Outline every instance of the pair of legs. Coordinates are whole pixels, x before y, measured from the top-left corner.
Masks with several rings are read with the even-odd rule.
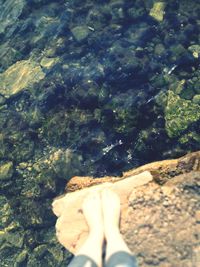
[[[87,239],[83,245],[76,254],[76,255],[72,261],[68,266],[71,267],[102,267],[103,261],[102,256],[102,252],[105,241],[106,243],[105,266],[109,267],[113,266],[120,267],[133,267],[137,266],[135,259],[132,255],[131,252],[124,241],[120,233],[119,227],[120,213],[120,200],[117,194],[109,189],[105,189],[101,192],[94,192],[87,196],[83,203],[83,213],[87,221],[89,229],[89,235]]]

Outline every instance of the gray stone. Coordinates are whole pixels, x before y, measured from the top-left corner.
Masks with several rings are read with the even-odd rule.
[[[89,34],[89,30],[87,26],[77,26],[73,28],[72,27],[71,31],[73,35],[76,40],[76,41],[80,42],[85,40],[87,38]]]

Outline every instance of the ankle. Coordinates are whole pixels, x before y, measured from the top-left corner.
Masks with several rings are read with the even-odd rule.
[[[104,233],[102,228],[102,230],[93,228],[93,229],[90,230],[89,235],[90,238],[95,240],[95,242],[99,242],[97,241],[101,242],[99,243],[103,242],[104,238]]]
[[[105,230],[105,236],[107,240],[109,239],[113,239],[113,237],[120,236],[121,236],[120,232],[119,227],[115,226],[111,227],[110,227],[106,229]]]

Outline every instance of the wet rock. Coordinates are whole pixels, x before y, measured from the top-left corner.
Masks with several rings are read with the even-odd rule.
[[[188,83],[187,83],[184,89],[180,94],[180,96],[182,99],[191,100],[192,100],[195,95],[195,90],[194,92],[193,84],[192,86]]]
[[[165,6],[166,6],[165,2],[159,1],[155,1],[152,8],[151,9],[149,15],[153,17],[156,20],[160,22],[163,20],[164,16]]]
[[[36,257],[36,258],[41,259],[41,258],[45,256],[43,255],[47,252],[46,247],[45,245],[41,245],[37,247],[34,249],[34,253]]]
[[[11,156],[12,160],[16,159],[19,163],[21,161],[30,159],[33,156],[34,152],[34,142],[30,141],[32,140],[25,139],[20,141],[22,141],[22,142],[16,145],[14,150],[12,152],[10,156]],[[15,143],[15,142],[16,141],[12,142]]]
[[[13,163],[11,162],[6,162],[8,163],[4,163],[0,165],[0,180],[8,180],[12,177],[13,173]]]
[[[155,28],[151,27],[147,24],[143,22],[141,23],[136,24],[138,25],[133,25],[129,27],[126,33],[128,40],[131,44],[138,46],[143,46],[144,44],[145,43],[150,41],[155,35]]]
[[[24,240],[24,236],[23,232],[19,232],[15,233],[6,233],[2,235],[1,234],[1,238],[3,238],[8,246],[13,247],[13,246],[17,248],[22,248]]]
[[[8,98],[19,93],[24,90],[30,88],[30,86],[37,82],[41,80],[45,77],[45,75],[42,71],[40,66],[36,63],[30,60],[24,60],[16,63],[7,69],[4,73],[0,74],[0,79],[2,86],[0,90],[0,93],[4,95],[7,99]]]
[[[59,58],[49,58],[46,57],[42,58],[42,59],[40,63],[41,66],[47,69],[51,69],[59,60]]]
[[[124,1],[120,0],[116,0],[118,1],[111,2],[109,6],[110,8],[110,13],[112,17],[112,21],[115,22],[119,23],[121,20],[125,18],[124,7]]]
[[[199,104],[200,104],[200,95],[195,95],[192,100],[194,103]]]
[[[200,105],[196,104],[191,101],[182,99],[177,95],[174,94],[173,91],[169,91],[168,94],[168,98],[167,105],[165,110],[166,128],[167,132],[170,137],[174,137],[180,135],[180,133],[184,130],[193,122],[197,121],[200,117]]]
[[[3,229],[5,228],[11,223],[13,214],[11,207],[8,202],[8,199],[4,196],[3,195],[0,197],[0,201],[1,209],[0,207],[1,223],[0,225],[2,230]]]
[[[184,86],[186,82],[186,80],[182,79],[184,80],[178,81],[173,82],[170,86],[170,90],[172,90],[175,94],[180,95],[183,90],[184,90]]]
[[[54,244],[56,245],[52,245],[48,250],[50,254],[51,252],[51,254],[56,262],[60,263],[64,261],[64,253],[62,249],[59,244]]]
[[[1,96],[0,97],[0,105],[4,105],[6,101],[5,97]]]
[[[200,46],[198,45],[193,45],[189,47],[188,50],[192,52],[192,53],[195,58],[199,58],[200,54]]]
[[[88,36],[90,31],[89,30],[87,26],[77,26],[73,28],[72,27],[71,31],[76,41],[80,42],[85,40],[85,38],[86,40]]]
[[[157,44],[154,49],[155,54],[159,56],[161,56],[166,50],[163,44],[159,43],[161,44]]]
[[[67,262],[68,262],[66,254],[63,250],[60,245],[56,244],[49,245],[48,248],[46,245],[42,244],[43,245],[40,245],[35,248],[34,249],[32,253],[28,259],[27,266],[35,266],[33,265],[39,263],[38,267],[39,266],[42,266],[43,262],[44,263],[48,266],[53,266],[51,267],[58,265],[63,266],[62,263]]]
[[[73,176],[77,170],[78,172],[78,166],[80,167],[81,160],[82,158],[74,153],[69,149],[68,149],[65,151],[59,150],[50,156],[50,165],[51,167],[55,172],[57,176],[63,179],[69,179],[72,175],[72,173],[74,173]]]
[[[122,93],[117,96],[113,97],[112,102],[111,100],[108,104],[107,102],[106,108],[112,110],[113,121],[112,122],[113,126],[116,130],[118,133],[122,133],[127,134],[130,132],[134,131],[134,129],[137,123],[138,118],[138,114],[135,106],[134,105],[134,98],[128,98],[129,93],[130,91],[126,92],[128,93]],[[109,120],[107,123],[106,118],[105,119],[104,124],[109,124]]]
[[[26,260],[28,256],[28,251],[24,250],[20,253],[19,253],[16,259],[16,262],[14,263],[14,267],[18,267],[22,266],[26,264]]]
[[[15,60],[19,61],[22,57],[22,54],[18,51],[9,45],[9,42],[7,42],[5,43],[0,45],[0,54],[1,60],[0,67],[4,70],[8,68],[10,66],[15,63]]]
[[[132,7],[128,9],[127,13],[130,19],[136,20],[140,18],[146,14],[146,12],[144,8],[145,7],[141,7],[135,8],[136,7]]]
[[[21,227],[26,228],[30,228],[31,226],[33,230],[34,229],[44,228],[52,224],[53,219],[51,215],[51,212],[49,206],[49,201],[48,199],[40,203],[40,200],[36,199],[32,199],[22,196],[20,199],[20,207],[15,206],[15,212],[18,213],[18,220],[20,223]],[[21,217],[20,214],[24,214]],[[31,211],[30,209],[31,206]]]
[[[9,0],[1,2],[1,6],[0,25],[0,33],[4,33],[7,27],[12,26],[14,25],[19,18],[22,13],[24,8],[26,4],[27,3],[23,0],[18,1],[17,4],[12,0]]]
[[[182,144],[187,144],[189,142],[196,142],[198,144],[200,141],[200,136],[199,134],[195,132],[190,131],[186,134],[184,134],[179,138],[179,142]]]
[[[187,57],[187,51],[184,47],[183,45],[179,44],[175,45],[173,45],[170,47],[171,57],[171,62],[176,63],[180,61],[185,57]]]

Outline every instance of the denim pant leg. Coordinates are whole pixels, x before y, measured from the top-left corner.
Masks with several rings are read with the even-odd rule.
[[[93,267],[97,267],[96,263],[90,258],[88,256],[82,255],[77,255],[79,256],[75,256],[72,260],[68,266],[69,267],[84,267],[84,265],[88,262],[89,262],[92,264],[89,266]]]
[[[110,257],[106,263],[106,267],[119,267],[117,266],[124,267],[138,267],[136,259],[134,256],[126,252],[120,251],[116,253],[115,253]]]

